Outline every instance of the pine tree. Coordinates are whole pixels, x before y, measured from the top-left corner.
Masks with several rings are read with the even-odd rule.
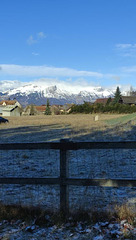
[[[120,87],[117,87],[114,97],[114,101],[113,102],[114,104],[119,103],[119,100],[121,96],[121,92],[119,88]]]
[[[51,115],[50,104],[49,105],[49,100],[47,99],[46,107],[45,114],[46,115]]]
[[[109,105],[112,101],[111,97],[110,96],[107,100],[106,105]]]

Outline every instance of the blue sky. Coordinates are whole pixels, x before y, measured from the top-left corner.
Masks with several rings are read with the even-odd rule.
[[[0,81],[9,80],[16,80],[20,82],[30,82],[42,79],[66,81],[75,82],[75,81],[89,85],[100,85],[105,87],[116,86],[131,86],[136,87],[136,0],[29,0],[0,0]]]

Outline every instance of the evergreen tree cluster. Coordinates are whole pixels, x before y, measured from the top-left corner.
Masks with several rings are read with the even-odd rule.
[[[121,104],[117,103],[113,104],[114,103],[106,104],[106,105],[99,103],[90,105],[89,103],[84,102],[84,104],[78,105],[73,105],[71,109],[70,113],[87,113],[85,114],[92,113],[132,113],[136,112],[136,106],[134,105],[131,106],[126,104]]]
[[[46,106],[45,115],[51,115],[51,111],[50,106],[48,98],[47,101]]]
[[[113,105],[114,104],[120,103],[119,102],[119,101],[121,97],[121,92],[119,88],[120,87],[117,87],[114,97]]]
[[[93,104],[89,104],[91,103],[84,102],[84,104],[78,105],[73,105],[71,109],[70,113],[84,113],[88,114],[89,113],[132,113],[136,112],[136,107],[135,105],[121,104],[119,102],[120,96],[121,98],[121,93],[119,87],[117,87],[114,97],[114,98],[113,102],[111,98],[108,99],[106,104],[99,103]]]

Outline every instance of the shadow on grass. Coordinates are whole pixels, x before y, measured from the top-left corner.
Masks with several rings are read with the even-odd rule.
[[[126,141],[136,141],[136,127],[135,125],[131,125],[131,120],[130,122],[123,124],[119,124],[115,126],[106,126],[104,130],[93,128],[92,128],[89,133],[88,130],[86,132],[83,130],[78,133],[78,131],[75,135],[75,137],[73,133],[73,141],[88,141],[92,142],[99,141],[103,142],[106,141],[110,142]]]
[[[52,125],[45,125],[35,126],[21,127],[9,129],[1,129],[0,132],[0,143],[19,142],[30,142],[51,141],[55,141],[59,140],[65,136],[66,134],[69,135],[71,130],[70,129],[68,125],[64,127],[59,125],[54,124]]]
[[[58,141],[63,138],[66,138],[73,141],[121,141],[126,140],[124,141],[136,140],[136,126],[131,126],[131,121],[128,122],[124,124],[119,124],[115,126],[110,126],[112,127],[107,126],[104,130],[102,130],[98,128],[83,129],[78,129],[76,130],[69,125],[60,125],[58,124],[46,125],[21,127],[8,129],[1,129],[0,132],[0,143],[21,142],[29,142]]]
[[[105,130],[92,129],[89,133],[84,130],[75,131],[68,126],[68,125],[64,127],[55,124],[46,126],[45,125],[39,126],[19,127],[20,128],[8,129],[0,130],[0,143],[21,142],[39,142],[46,141],[44,142],[51,141],[58,141],[63,138],[67,138],[66,137],[73,141],[88,141],[92,142],[97,141],[110,141],[108,142],[117,141],[129,141],[131,140],[136,141],[136,126],[131,126],[131,129],[130,127],[130,123],[127,123],[127,124],[115,126],[115,127],[105,129]],[[136,197],[136,195],[133,196]]]

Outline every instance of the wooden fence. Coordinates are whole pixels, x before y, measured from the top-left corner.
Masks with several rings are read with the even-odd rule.
[[[16,177],[10,178],[6,178],[0,177],[0,184],[27,184],[25,185],[31,184],[38,185],[36,184],[45,185],[56,185],[56,184],[60,186],[60,210],[61,212],[65,217],[68,212],[69,207],[68,200],[68,192],[67,185],[90,186],[113,187],[136,187],[136,179],[100,179],[83,179],[79,179],[69,178],[68,175],[68,166],[67,151],[70,150],[93,149],[136,149],[136,142],[132,141],[126,142],[71,142],[63,139],[59,141],[61,142],[53,142],[31,143],[16,143],[4,144],[0,144],[0,150],[32,150],[49,149],[60,150],[60,176],[57,178],[14,178]]]

